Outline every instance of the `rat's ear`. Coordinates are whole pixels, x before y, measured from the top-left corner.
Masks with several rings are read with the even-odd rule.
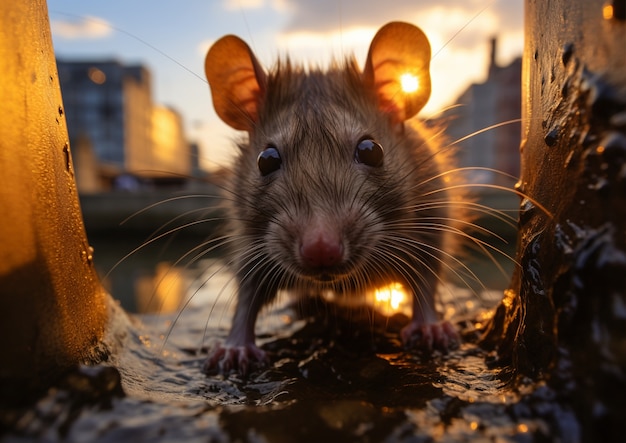
[[[266,75],[248,45],[241,39],[233,35],[228,35],[220,39],[209,49],[205,61],[205,72],[212,94],[213,104],[216,112],[223,121],[235,129],[250,131],[254,128],[258,118],[258,109],[261,98],[265,90]]]
[[[426,36],[420,29],[411,24],[400,22],[391,22],[382,27],[372,40],[363,74],[365,83],[375,89],[377,94],[380,109],[391,116],[392,120],[396,122],[401,122],[414,116],[427,103],[431,90],[429,67],[431,55],[430,45]]]

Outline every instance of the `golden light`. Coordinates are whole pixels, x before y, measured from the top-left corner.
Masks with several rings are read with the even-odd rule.
[[[603,6],[602,14],[603,12],[603,18],[608,20],[612,19],[614,15],[614,12],[613,5],[608,3]]]
[[[168,262],[159,262],[156,267],[155,274],[140,276],[135,282],[135,291],[136,303],[138,312],[147,313],[169,313],[178,311],[185,296],[187,288],[186,282],[183,271],[170,265]]]
[[[404,73],[400,78],[400,82],[403,92],[408,93],[412,93],[416,92],[419,88],[419,82],[418,78],[414,75],[409,73]]]
[[[88,76],[92,82],[93,82],[100,85],[100,84],[104,84],[106,81],[106,74],[101,70],[95,67],[91,67],[88,71]]]
[[[402,284],[395,282],[377,289],[374,294],[374,303],[375,307],[381,309],[382,312],[386,314],[394,313],[400,311],[401,307],[408,299],[407,293]]]

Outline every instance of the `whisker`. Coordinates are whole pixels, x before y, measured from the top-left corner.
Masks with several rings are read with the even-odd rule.
[[[203,207],[189,210],[181,213],[164,223],[156,229],[148,236],[146,240],[148,240],[152,238],[160,232],[168,227],[168,226],[173,225],[178,221],[187,218],[191,215],[195,213],[211,213],[216,211],[220,208],[216,207]],[[218,217],[215,217],[214,221],[217,221]],[[199,219],[205,219],[203,216]],[[223,217],[219,217],[219,219],[223,219]]]
[[[530,201],[536,206],[547,216],[551,219],[553,218],[552,213],[540,203],[519,190],[515,189],[508,188],[504,186],[493,184],[479,184],[467,183],[465,184],[448,186],[445,188],[438,189],[424,193],[424,197],[425,196],[431,195],[447,191],[456,189],[475,188],[487,188],[497,190],[510,192]]]
[[[452,208],[462,208],[466,210],[483,214],[501,221],[512,228],[516,228],[517,224],[517,219],[499,209],[497,209],[478,203],[470,201],[445,201],[435,200],[429,202],[421,203],[416,205],[405,207],[403,209],[417,213],[421,211],[429,211],[433,209]],[[450,221],[459,221],[459,219],[453,218],[449,218]]]
[[[187,199],[196,198],[209,198],[213,199],[215,198],[219,198],[219,196],[216,196],[204,194],[187,194],[185,195],[177,196],[165,199],[151,204],[139,210],[128,216],[118,224],[123,225],[127,223],[132,219],[152,209],[162,205],[176,201]]]
[[[475,20],[486,10],[492,7],[496,2],[495,0],[487,4],[481,9],[471,18],[458,30],[454,33],[452,37],[447,41],[432,55],[431,60],[433,59],[444,49],[462,32]]]
[[[392,237],[399,244],[407,244],[412,248],[418,245],[420,252],[421,252],[427,255],[445,267],[450,272],[462,281],[466,287],[471,289],[471,285],[460,275],[460,273],[445,260],[435,253],[439,253],[444,257],[450,260],[470,275],[475,281],[479,283],[482,289],[486,291],[486,288],[475,273],[465,264],[453,255],[442,249],[424,242],[419,241],[411,238],[399,237]],[[440,283],[445,286],[445,284],[441,276],[432,271]],[[479,295],[474,292],[475,296]],[[428,250],[434,251],[430,253]]]
[[[236,280],[236,275],[233,273],[230,277],[224,284],[220,290],[215,296],[205,323],[200,345],[200,349],[204,348],[205,343],[208,332],[208,326],[214,311],[218,303],[224,292],[232,282]],[[232,262],[227,262],[215,271],[203,282],[202,286],[206,285],[215,275],[232,266]],[[227,311],[235,297],[230,296],[226,305]],[[218,324],[222,322],[224,311],[222,311]]]
[[[183,304],[179,309],[175,317],[164,336],[162,347],[163,350],[176,325],[186,309],[187,309],[195,296],[210,280],[210,277],[201,284],[191,296],[187,298]],[[223,289],[220,292],[213,303],[212,308],[216,305],[217,301],[222,292],[226,287],[228,285],[224,285]],[[212,277],[226,265],[225,265],[213,273],[211,277]],[[207,317],[207,325],[209,320]]]
[[[446,147],[450,147],[460,143],[475,136],[492,130],[501,127],[515,123],[519,123],[523,121],[521,118],[517,118],[502,122],[491,125],[476,131],[472,133],[457,139],[449,143]]]
[[[151,238],[132,250],[115,263],[104,276],[103,279],[105,279],[123,262],[131,256],[151,244],[165,237],[174,233],[190,227],[204,223],[210,223],[221,220],[218,218],[210,218],[208,219],[198,220],[181,225],[162,233],[155,237]]]
[[[127,36],[137,41],[174,63],[185,71],[197,78],[202,82],[207,83],[204,77],[198,74],[176,59],[152,44],[134,34],[116,26],[106,21],[84,15],[74,14],[56,10],[50,10],[51,14],[63,15],[69,17],[76,18],[105,26]]]
[[[165,274],[155,283],[155,287],[149,303],[147,304],[150,305],[156,294],[158,288],[166,278],[172,270],[177,268],[188,257],[197,251],[201,251],[185,263],[184,269],[187,269],[194,264],[202,257],[218,248],[222,247],[235,240],[229,236],[223,236],[221,237],[213,238],[206,241],[202,242],[191,249],[184,254],[175,261],[171,265]],[[162,305],[156,310],[161,311]],[[205,247],[211,245],[208,249]],[[186,288],[189,289],[190,285]]]
[[[391,224],[387,225],[396,228],[401,228],[407,230],[411,228],[412,232],[419,232],[418,229],[422,229],[423,231],[434,230],[439,230],[444,232],[448,232],[464,236],[470,236],[468,234],[450,224],[445,224],[446,221],[461,224],[488,235],[504,243],[507,243],[506,239],[486,228],[470,221],[453,219],[445,217],[424,217],[417,222],[398,224]],[[441,223],[426,223],[427,220],[439,220],[444,221]]]

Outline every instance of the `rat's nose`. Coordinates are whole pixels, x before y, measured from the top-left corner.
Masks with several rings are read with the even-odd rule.
[[[301,239],[300,251],[300,257],[303,263],[306,267],[311,269],[328,268],[339,265],[343,262],[344,249],[341,237],[332,229],[321,227],[313,227],[306,232]]]

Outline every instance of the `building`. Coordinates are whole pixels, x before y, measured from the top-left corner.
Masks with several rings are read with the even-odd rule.
[[[517,58],[507,66],[498,66],[495,61],[497,45],[495,38],[491,43],[491,58],[486,82],[473,84],[456,100],[456,106],[446,111],[438,121],[446,127],[446,135],[451,142],[467,138],[456,145],[459,162],[461,167],[481,167],[493,169],[516,177],[519,175],[520,161],[519,149],[521,133],[521,58]],[[481,170],[476,170],[471,180],[481,183],[505,183],[510,185],[511,180],[498,173]]]
[[[186,139],[183,130],[183,123],[180,114],[172,108],[164,106],[154,106],[152,114],[152,135],[153,151],[149,157],[138,162],[138,166],[147,165],[151,164],[152,168],[150,173],[153,177],[179,175],[192,175],[192,147]]]
[[[151,76],[149,70],[140,65],[125,65],[115,60],[87,61],[71,61],[57,60],[58,69],[71,147],[75,161],[79,191],[82,191],[80,177],[89,177],[89,190],[94,193],[94,174],[87,174],[78,170],[96,165],[103,190],[114,187],[116,183],[150,183],[167,182],[174,177],[178,179],[191,174],[190,146],[185,138],[181,116],[173,109],[155,105],[152,100]],[[94,162],[87,152],[76,153],[78,146],[83,152],[88,148],[93,151]]]

